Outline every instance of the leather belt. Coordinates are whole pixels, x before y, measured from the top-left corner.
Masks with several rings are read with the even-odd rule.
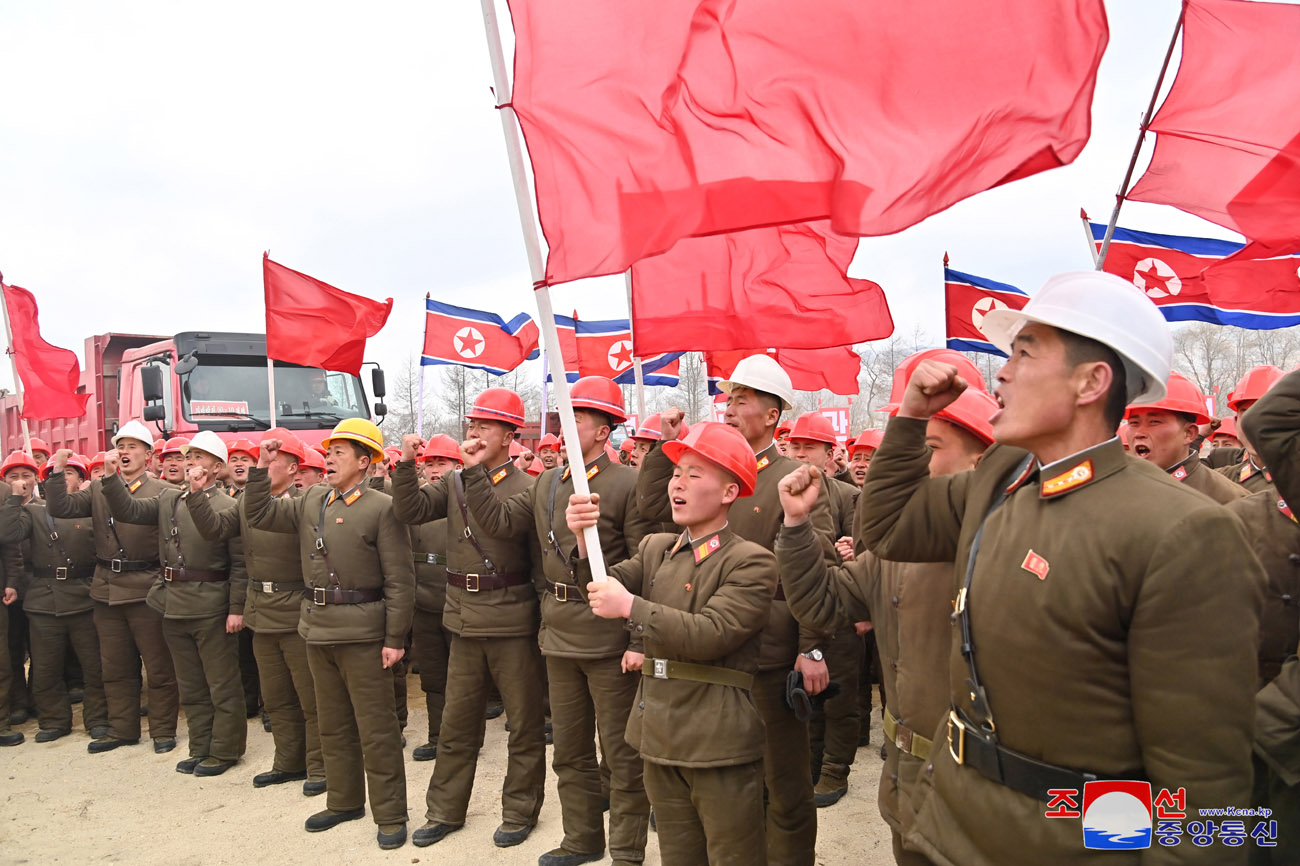
[[[413,560],[416,564],[447,565],[447,559],[444,554],[433,553],[413,552]]]
[[[88,565],[78,565],[57,567],[51,566],[33,566],[32,573],[34,578],[62,580],[82,580],[92,578],[96,567]]]
[[[290,584],[250,580],[250,586],[259,591],[264,593],[298,591],[304,591],[308,588],[304,583]]]
[[[703,683],[736,687],[748,691],[752,687],[753,675],[725,667],[707,665],[653,658],[645,658],[641,672],[643,676],[659,679],[677,679]]]
[[[312,604],[318,605],[357,604],[379,601],[384,599],[383,590],[378,588],[357,590],[332,587],[310,587]]]
[[[162,569],[163,581],[168,582],[219,582],[228,580],[228,572],[223,571],[203,570],[167,566]]]
[[[917,734],[913,730],[899,722],[886,707],[883,712],[882,726],[886,738],[895,744],[899,750],[923,760],[927,760],[931,752],[933,744],[931,740]]]
[[[586,599],[582,595],[578,586],[574,585],[558,583],[548,581],[549,588],[555,599],[560,602],[571,602],[586,603]]]
[[[987,732],[963,717],[956,709],[949,712],[947,728],[948,748],[956,763],[969,766],[988,779],[1030,797],[1046,803],[1052,800],[1049,789],[1069,789],[1082,790],[1086,782],[1110,778],[1042,762],[997,744]],[[1118,776],[1127,779],[1139,779],[1143,774]]]
[[[483,574],[454,572],[449,570],[447,574],[448,585],[464,589],[469,592],[492,591],[514,586],[526,585],[531,582],[530,575],[522,573],[503,573]]]
[[[141,560],[109,559],[96,557],[96,562],[101,566],[109,569],[114,573],[149,571],[157,569],[160,564],[158,560],[147,561]]]

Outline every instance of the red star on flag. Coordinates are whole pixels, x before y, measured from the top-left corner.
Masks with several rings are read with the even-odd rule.
[[[1163,275],[1158,272],[1156,267],[1153,263],[1147,270],[1137,270],[1136,273],[1142,277],[1146,284],[1146,289],[1148,292],[1157,289],[1168,293],[1168,281],[1174,277]]]
[[[624,341],[609,355],[614,364],[616,370],[621,371],[624,367],[629,366],[633,363],[632,358],[632,351],[631,344]]]
[[[467,356],[472,357],[479,353],[479,347],[485,342],[480,339],[474,339],[473,333],[462,335],[457,335],[456,338],[458,342],[458,351]]]

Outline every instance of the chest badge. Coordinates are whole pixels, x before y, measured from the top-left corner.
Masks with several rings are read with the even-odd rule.
[[[1047,560],[1037,553],[1030,549],[1027,553],[1022,563],[1021,568],[1037,576],[1039,580],[1045,580],[1049,572],[1050,566]]]
[[[345,519],[341,517],[337,517],[336,520],[336,524],[343,524]]]

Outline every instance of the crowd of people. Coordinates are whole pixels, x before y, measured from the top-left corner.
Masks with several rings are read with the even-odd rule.
[[[273,765],[251,777],[254,788],[294,783],[326,804],[304,822],[311,833],[371,815],[384,850],[407,843],[406,673],[415,665],[429,719],[408,760],[432,763],[423,820],[409,841],[427,847],[464,828],[487,719],[505,712],[509,734],[496,847],[519,846],[534,832],[544,796],[549,743],[563,831],[538,866],[642,863],[652,829],[664,864],[813,866],[820,813],[832,821],[870,727],[873,667],[880,677],[884,769],[877,797],[899,865],[1092,863],[1094,847],[1128,848],[1114,862],[1300,863],[1300,526],[1287,503],[1300,497],[1300,372],[1252,369],[1229,398],[1233,418],[1213,419],[1197,386],[1173,371],[1169,327],[1144,295],[1114,276],[1089,271],[1054,276],[1021,311],[990,311],[983,329],[1009,357],[990,383],[964,355],[939,348],[909,357],[897,371],[886,426],[844,442],[816,411],[782,421],[795,402],[789,375],[767,354],[743,359],[725,383],[725,423],[688,423],[676,409],[640,421],[616,450],[610,440],[629,421],[619,386],[587,376],[571,386],[577,442],[546,436],[528,452],[515,439],[526,412],[518,394],[500,387],[482,391],[467,414],[465,437],[389,437],[364,418],[343,420],[316,450],[282,427],[230,443],[210,432],[156,442],[140,421],[123,425],[108,452],[89,459],[33,441],[1,465],[0,556],[4,569],[0,685],[0,746],[20,746],[29,713],[40,744],[71,735],[78,700],[92,755],[139,744],[144,714],[155,752],[176,749],[180,707],[187,753],[177,772],[212,777],[239,765],[257,712],[274,741]],[[1125,785],[1146,791],[1146,834],[1091,803]],[[573,471],[584,472],[589,494],[576,494]]]

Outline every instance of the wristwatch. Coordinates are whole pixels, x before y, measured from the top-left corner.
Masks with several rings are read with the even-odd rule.
[[[823,653],[819,648],[815,648],[807,652],[800,653],[801,656],[815,662],[821,662],[825,658]]]

